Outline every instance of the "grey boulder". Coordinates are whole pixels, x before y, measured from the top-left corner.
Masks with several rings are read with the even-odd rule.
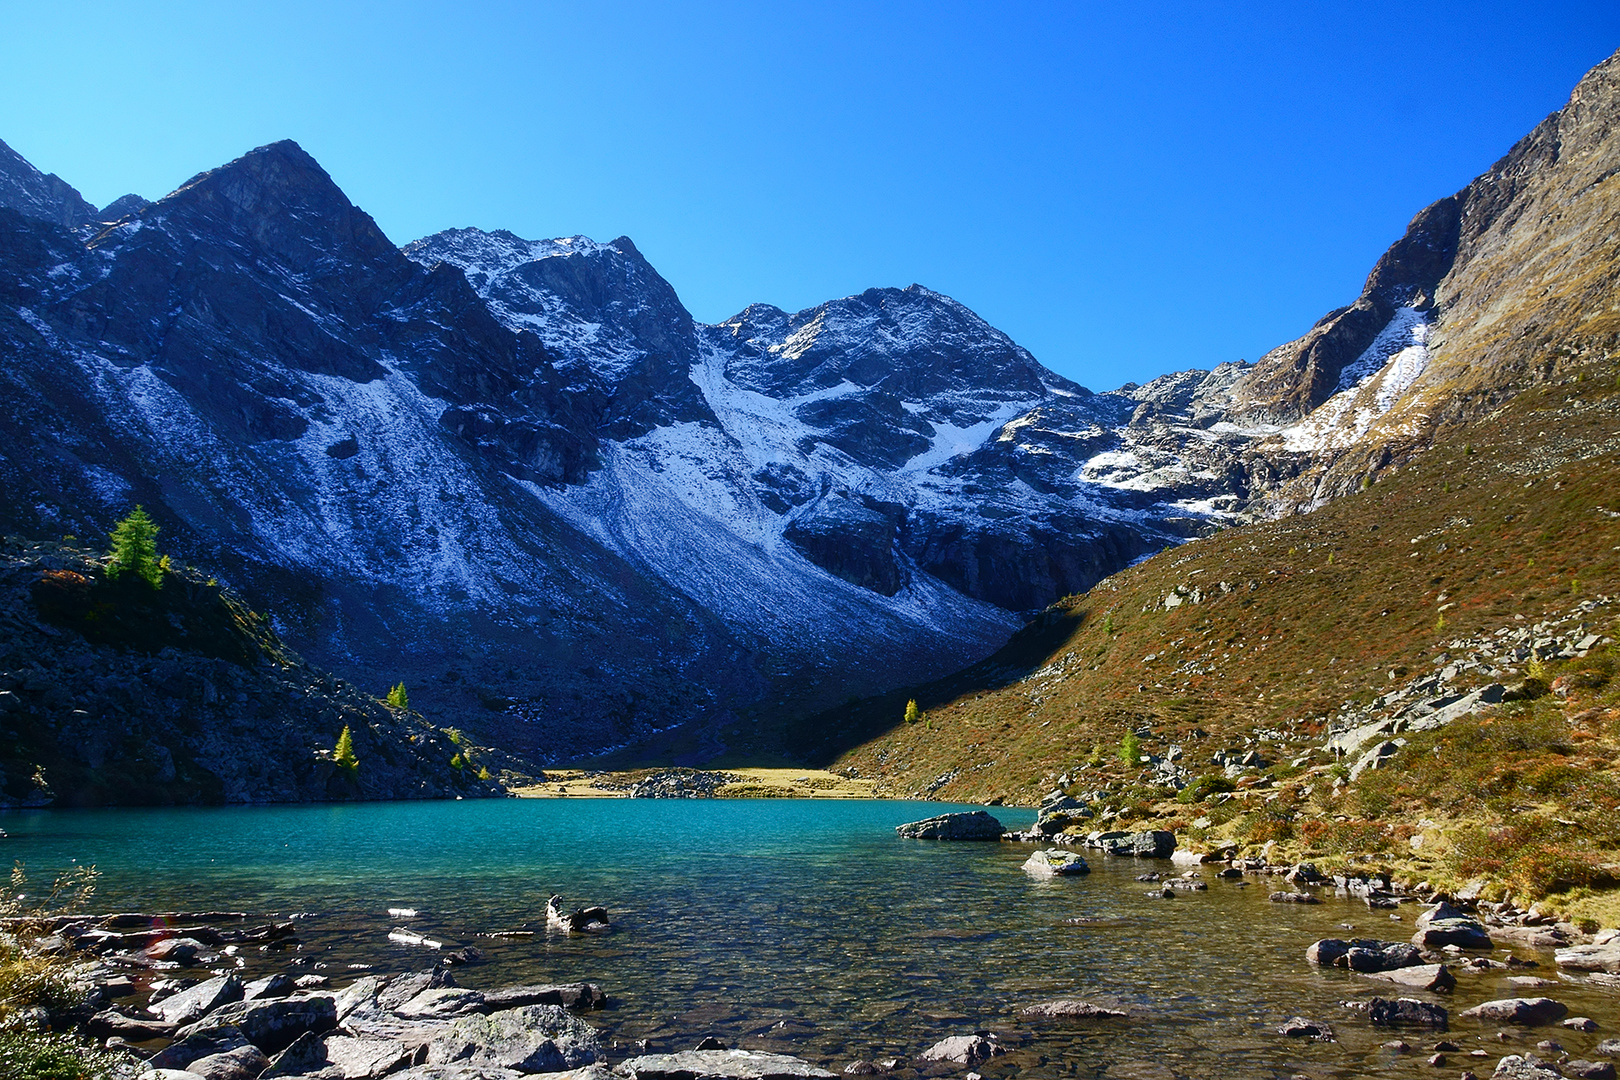
[[[241,1000],[244,990],[241,980],[235,974],[210,979],[148,1006],[149,1011],[166,1023],[184,1026],[196,1022],[217,1008]]]
[[[595,1029],[557,1005],[531,1005],[487,1015],[469,1015],[456,1020],[427,1045],[427,1064],[457,1064],[510,1068],[525,1072],[555,1072],[579,1068],[601,1060],[605,1052]]]
[[[1569,970],[1620,974],[1620,944],[1611,943],[1604,945],[1582,945],[1556,950],[1555,959],[1558,966]]]
[[[1005,1053],[1005,1049],[994,1038],[975,1034],[976,1035],[947,1037],[921,1053],[920,1060],[926,1062],[949,1062],[973,1066]]]
[[[221,1053],[200,1058],[187,1065],[187,1070],[207,1080],[256,1080],[271,1062],[258,1047],[249,1044]]]
[[[1110,855],[1146,858],[1166,859],[1171,857],[1176,847],[1176,839],[1172,832],[1160,830],[1151,830],[1130,833],[1121,838],[1109,841],[1103,847]]]
[[[337,1023],[334,997],[327,995],[238,1002],[221,1007],[201,1022],[211,1026],[228,1025],[237,1028],[251,1042],[267,1053],[275,1054],[286,1048],[305,1032],[321,1033],[333,1029]],[[181,1029],[181,1035],[185,1036],[194,1029]]]
[[[1002,823],[987,812],[977,811],[945,814],[896,826],[896,831],[901,837],[917,839],[972,841],[998,841],[1005,830]]]

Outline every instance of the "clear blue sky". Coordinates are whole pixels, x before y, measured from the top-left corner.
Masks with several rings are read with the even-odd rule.
[[[629,234],[700,319],[716,321],[757,300],[795,309],[877,285],[921,283],[964,301],[1060,372],[1101,390],[1171,370],[1257,356],[1353,298],[1372,263],[1422,206],[1461,187],[1564,99],[1582,73],[1620,46],[1620,3],[1595,3],[1039,3],[449,3],[0,3],[0,138],[101,205],[130,190],[155,198],[194,174],[277,138],[296,138],[398,244],[450,226],[504,227],[526,236]]]

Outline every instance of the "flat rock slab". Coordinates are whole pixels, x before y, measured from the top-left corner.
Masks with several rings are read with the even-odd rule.
[[[1581,1059],[1562,1062],[1561,1068],[1565,1077],[1581,1078],[1581,1080],[1616,1080],[1616,1068],[1611,1061],[1598,1062]]]
[[[1418,965],[1381,971],[1359,972],[1366,977],[1407,987],[1437,992],[1448,992],[1456,986],[1456,979],[1444,963],[1438,964]]]
[[[511,987],[484,992],[484,1003],[492,1011],[531,1005],[548,1004],[573,1009],[599,1009],[607,1006],[607,997],[599,985],[585,982],[566,984],[542,984]]]
[[[392,1080],[522,1080],[524,1074],[512,1069],[497,1067],[448,1064],[424,1064],[392,1075]]]
[[[631,1080],[767,1080],[799,1080],[803,1078],[833,1080],[837,1075],[789,1055],[740,1050],[693,1051],[639,1056],[621,1063],[614,1071]]]
[[[427,1064],[461,1064],[510,1068],[525,1072],[556,1072],[580,1068],[605,1059],[604,1049],[594,1028],[557,1005],[531,1005],[487,1015],[467,1015],[453,1022],[427,1045]]]
[[[1540,1026],[1553,1023],[1567,1015],[1568,1009],[1563,1003],[1544,997],[1501,999],[1488,1001],[1461,1012],[1462,1017],[1492,1023],[1507,1023],[1523,1026]]]
[[[1081,1000],[1064,999],[1030,1005],[1021,1010],[1022,1015],[1036,1018],[1091,1019],[1119,1019],[1128,1018],[1128,1012]]]
[[[184,1026],[194,1023],[221,1006],[241,1000],[244,993],[243,983],[235,974],[211,979],[149,1005],[148,1010],[166,1023]]]
[[[1620,975],[1620,944],[1583,945],[1560,949],[1555,952],[1555,959],[1559,967],[1575,971],[1598,972]]]
[[[286,1048],[305,1032],[321,1033],[336,1027],[335,999],[330,995],[318,995],[304,998],[290,998],[237,1002],[220,1007],[199,1023],[211,1026],[227,1025],[237,1028],[251,1042],[267,1053],[277,1053]],[[180,1030],[182,1036],[191,1033],[198,1025]]]
[[[896,831],[901,837],[919,839],[952,840],[999,841],[1004,831],[1002,823],[985,811],[974,811],[941,815],[896,826]]]
[[[472,1013],[489,1011],[482,992],[458,987],[443,987],[424,991],[396,1008],[395,1013],[402,1018],[416,1020],[452,1019]]]

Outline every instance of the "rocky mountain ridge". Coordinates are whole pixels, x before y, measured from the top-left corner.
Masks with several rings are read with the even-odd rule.
[[[1188,537],[1352,492],[1418,451],[1441,425],[1546,377],[1545,349],[1593,349],[1612,308],[1611,254],[1616,60],[1593,69],[1564,108],[1470,188],[1427,209],[1374,269],[1359,300],[1264,357],[1097,394],[1062,379],[961,305],[924,287],[872,290],[793,314],[758,304],[717,325],[698,324],[630,240],[524,240],[510,233],[455,229],[397,248],[295,143],[264,146],[104,225],[15,155],[0,161],[0,379],[0,520],[32,535],[97,531],[137,500],[151,506],[187,555],[214,565],[285,615],[281,628],[306,654],[380,687],[409,677],[427,708],[520,751],[565,757],[676,730],[664,751],[694,762],[758,743],[757,717],[801,714],[857,694],[945,673],[992,653],[1030,612]],[[1481,311],[1552,289],[1546,317],[1508,344],[1483,332]]]

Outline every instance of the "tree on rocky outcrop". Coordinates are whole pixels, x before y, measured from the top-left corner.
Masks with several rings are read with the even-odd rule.
[[[118,523],[110,534],[111,541],[110,560],[106,568],[106,576],[111,580],[117,580],[127,573],[145,581],[154,588],[161,588],[166,559],[160,561],[156,548],[156,537],[159,529],[140,505]]]
[[[350,727],[345,725],[338,739],[334,752],[334,760],[338,767],[351,774],[355,773],[358,769],[359,761],[354,751],[353,741]]]
[[[409,708],[408,692],[402,680],[389,690],[385,698],[386,703],[394,708],[405,709]]]

